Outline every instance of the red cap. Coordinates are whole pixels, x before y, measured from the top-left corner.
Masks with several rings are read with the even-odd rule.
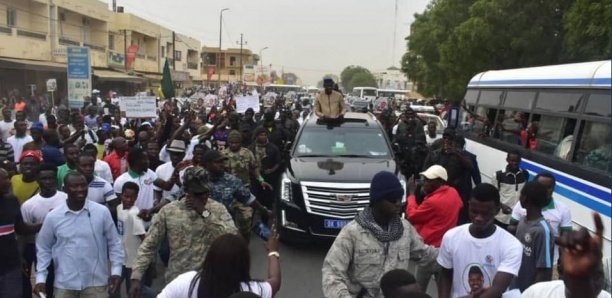
[[[19,158],[19,162],[21,162],[24,158],[29,157],[34,157],[38,162],[38,163],[42,162],[42,157],[40,151],[30,150],[29,150],[22,152],[22,153]]]

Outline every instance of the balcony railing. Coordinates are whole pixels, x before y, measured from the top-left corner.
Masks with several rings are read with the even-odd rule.
[[[190,69],[196,69],[197,71],[198,67],[198,63],[192,62],[188,62],[187,64],[187,68]]]
[[[17,31],[17,35],[41,40],[46,40],[46,34],[37,32],[27,31],[29,30],[18,29]]]
[[[157,61],[157,57],[155,56],[147,56],[147,60],[152,61]]]
[[[106,47],[104,46],[96,45],[89,43],[84,43],[83,46],[88,47],[93,50],[104,52],[106,49]]]
[[[61,45],[76,46],[80,46],[80,42],[71,40],[67,38],[63,37],[60,37],[59,40],[59,44]]]
[[[3,33],[11,35],[12,33],[12,29],[8,27],[0,26],[0,33]]]

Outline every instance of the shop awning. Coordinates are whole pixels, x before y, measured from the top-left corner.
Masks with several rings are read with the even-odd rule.
[[[66,64],[59,63],[47,61],[29,60],[24,59],[4,58],[0,58],[0,68],[15,69],[27,70],[42,71],[47,71],[66,72]]]
[[[145,78],[149,79],[150,80],[157,81],[161,81],[162,77],[162,75],[160,74],[145,73],[141,73],[141,75]]]
[[[124,73],[116,71],[108,70],[102,70],[94,69],[93,74],[95,76],[98,78],[98,81],[118,81],[139,82],[143,82],[145,79],[141,77],[129,75],[129,74]]]

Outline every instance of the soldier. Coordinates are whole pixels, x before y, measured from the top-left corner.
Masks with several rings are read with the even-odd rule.
[[[372,180],[370,190],[370,205],[358,214],[355,219],[342,229],[325,258],[322,270],[322,288],[325,297],[332,298],[364,297],[362,298],[382,297],[382,292],[379,287],[379,281],[385,272],[395,269],[408,269],[410,259],[421,265],[427,265],[434,264],[438,252],[434,247],[424,244],[422,239],[408,221],[400,217],[404,190],[395,174],[383,171],[376,174]]]
[[[228,233],[236,234],[237,230],[225,206],[213,200],[209,200],[210,188],[208,182],[208,177],[205,170],[199,167],[193,167],[186,170],[183,179],[183,187],[185,194],[182,198],[166,205],[153,219],[147,235],[139,248],[138,253],[133,265],[131,278],[132,280],[130,292],[132,297],[140,297],[141,281],[145,271],[156,256],[157,250],[163,238],[168,237],[170,250],[169,264],[165,276],[166,281],[171,281],[182,273],[192,270],[196,270],[200,267],[211,244],[218,236]]]
[[[260,173],[258,164],[252,152],[248,149],[241,146],[242,137],[239,131],[233,130],[228,137],[228,147],[222,153],[227,158],[225,166],[226,171],[240,179],[245,187],[250,188],[251,180],[256,181],[265,189],[272,189],[271,185],[266,182]],[[249,207],[238,201],[234,200],[230,206],[235,218],[235,223],[240,232],[247,242],[249,241],[251,228],[252,224],[253,210]]]

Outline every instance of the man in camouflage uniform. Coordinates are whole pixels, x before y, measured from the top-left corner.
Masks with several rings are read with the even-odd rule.
[[[322,288],[325,298],[347,298],[351,297],[376,298],[384,296],[379,287],[380,280],[383,274],[394,269],[401,269],[408,270],[410,259],[421,265],[431,265],[436,263],[437,249],[431,246],[426,245],[411,224],[400,216],[404,194],[404,190],[395,174],[383,171],[375,175],[371,182],[370,195],[370,205],[358,214],[355,219],[343,228],[335,240],[324,261],[322,272]]]
[[[168,204],[153,218],[152,223],[146,236],[140,247],[132,269],[132,282],[130,292],[132,297],[140,297],[140,282],[147,268],[157,255],[157,250],[163,238],[167,237],[169,241],[170,251],[169,263],[165,275],[166,282],[170,282],[179,275],[190,270],[199,270],[212,243],[218,236],[229,233],[237,234],[237,230],[230,215],[224,205],[209,199],[210,189],[206,171],[199,167],[193,167],[186,170],[183,179],[183,186],[185,194],[181,199]]]
[[[240,179],[242,183],[245,187],[250,189],[251,178],[259,183],[262,187],[271,189],[271,186],[266,182],[260,174],[258,164],[253,154],[249,149],[241,147],[242,140],[242,136],[240,132],[234,130],[229,133],[228,140],[228,147],[222,151],[223,155],[227,158],[225,163],[226,171]],[[230,206],[235,218],[235,223],[239,231],[247,241],[250,239],[250,233],[252,225],[253,209],[235,199]]]

